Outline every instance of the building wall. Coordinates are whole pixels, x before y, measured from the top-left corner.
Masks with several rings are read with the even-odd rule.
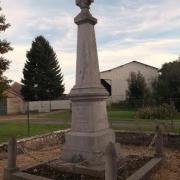
[[[52,101],[37,101],[29,102],[29,109],[30,111],[43,112],[48,112],[58,110],[63,110],[70,109],[71,107],[71,101],[69,100],[54,100]],[[27,109],[27,104],[26,107]]]
[[[110,71],[102,72],[101,74],[101,78],[103,79],[107,79],[112,81],[112,102],[116,103],[117,102],[124,100],[125,100],[126,96],[126,90],[128,89],[128,85],[127,81],[131,73],[132,72],[136,72],[134,73],[140,72],[142,73],[146,80],[148,86],[151,87],[151,83],[158,75],[158,70],[154,68],[144,65],[140,63],[133,62],[123,66],[113,69]]]
[[[15,114],[24,113],[24,103],[23,99],[9,92],[6,92],[7,100],[7,114]]]
[[[48,112],[56,110],[60,110],[71,109],[71,101],[69,100],[54,100],[52,101],[37,101],[29,102],[29,109],[32,113],[33,111],[40,112]],[[12,92],[10,91],[5,91],[4,96],[5,96],[7,100],[6,99],[7,104],[6,106],[7,110],[7,114],[16,114],[25,113],[27,112],[28,104],[23,99]]]

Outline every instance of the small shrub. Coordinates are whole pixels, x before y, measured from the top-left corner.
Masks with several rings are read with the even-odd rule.
[[[174,105],[164,104],[163,104],[159,106],[149,106],[139,109],[137,113],[136,114],[136,118],[147,119],[172,119],[176,117],[177,113],[177,111]]]

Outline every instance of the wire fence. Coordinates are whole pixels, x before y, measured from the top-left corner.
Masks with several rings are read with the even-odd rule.
[[[173,104],[177,107],[176,108],[180,110],[179,108],[180,106],[180,98],[166,97],[168,98],[156,97],[158,98],[152,97],[147,97],[143,98],[131,97],[128,98],[127,96],[123,95],[112,95],[114,96],[109,96],[107,103],[108,105],[117,104],[121,105],[123,107],[134,107],[138,108],[146,106],[155,106],[163,104]]]
[[[107,102],[108,117],[110,125],[113,129],[118,130],[126,131],[145,132],[149,131],[153,132],[155,127],[159,124],[162,128],[164,133],[180,133],[180,115],[179,110],[177,104],[180,104],[180,98],[175,99],[169,98],[156,101],[152,100],[149,104],[145,99],[141,99],[133,98],[130,100],[116,100],[124,97],[120,96],[118,97],[110,97]],[[8,114],[8,111],[4,111],[0,116],[0,143],[7,142],[9,137],[16,135],[18,139],[37,135],[52,132],[58,130],[70,128],[71,122],[71,109],[54,111],[46,112],[40,112],[29,109],[29,105],[27,102],[26,110],[24,113],[12,114]],[[7,103],[0,103],[0,112],[5,109],[7,109]],[[13,108],[17,108],[15,105]],[[41,110],[44,108],[40,108]]]
[[[124,96],[111,96],[107,101],[107,105],[109,118],[111,127],[118,130],[141,132],[154,131],[152,130],[156,127],[154,126],[160,125],[162,128],[164,133],[180,133],[180,111],[179,107],[180,103],[180,98],[160,98],[155,100],[152,98],[153,99],[137,98],[132,98],[128,99]]]

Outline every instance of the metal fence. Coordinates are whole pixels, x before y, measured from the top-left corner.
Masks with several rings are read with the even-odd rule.
[[[139,107],[150,106],[154,106],[167,103],[168,104],[174,104],[178,109],[180,106],[180,98],[171,98],[173,97],[163,98],[160,97],[156,98],[152,97],[140,98],[133,97],[129,98],[124,95],[112,95],[114,96],[109,96],[108,100],[107,98],[107,103],[108,105],[117,104],[121,105],[123,107],[130,106],[135,107]]]

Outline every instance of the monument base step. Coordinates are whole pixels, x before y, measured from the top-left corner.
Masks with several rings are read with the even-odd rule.
[[[90,133],[78,132],[70,132],[66,134],[65,143],[62,153],[61,159],[67,161],[67,162],[71,162],[75,160],[85,160],[97,163],[98,162],[102,163],[105,150],[105,149],[109,143],[110,142],[115,143],[115,137],[114,133],[112,129],[106,129],[99,131]]]

